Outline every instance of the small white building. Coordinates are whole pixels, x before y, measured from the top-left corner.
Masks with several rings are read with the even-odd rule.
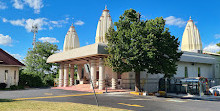
[[[0,48],[0,83],[5,83],[7,84],[6,88],[8,88],[12,85],[18,85],[19,77],[19,68],[26,65],[23,64],[12,56]]]
[[[74,79],[78,80],[83,84],[90,79],[88,75],[83,69],[83,64],[89,63],[91,67],[91,78],[94,84],[98,86],[100,90],[105,88],[104,84],[104,80],[107,76],[111,80],[112,90],[118,87],[123,88],[130,89],[128,88],[134,89],[135,80],[135,76],[134,72],[126,72],[119,76],[114,72],[109,67],[104,65],[104,58],[108,56],[108,52],[105,49],[107,46],[108,41],[105,38],[105,34],[110,26],[114,26],[111,17],[107,8],[105,8],[98,22],[95,40],[95,44],[88,45],[81,48],[79,44],[79,39],[74,26],[71,26],[69,30],[66,35],[63,49],[64,51],[60,53],[54,54],[49,57],[47,61],[49,63],[56,63],[60,64],[59,79],[59,87],[65,87],[73,85]],[[183,36],[182,44],[183,54],[180,60],[177,64],[178,66],[176,74],[174,77],[198,77],[202,76],[207,78],[210,80],[216,80],[215,84],[219,84],[220,80],[220,54],[202,53],[202,44],[199,32],[193,21],[190,16],[190,19],[187,24]],[[149,92],[156,92],[158,89],[158,85],[159,79],[163,77],[163,74],[148,74],[144,70],[141,74],[141,87]],[[74,65],[78,66],[77,78],[74,78],[73,74],[74,74]],[[116,85],[118,84],[118,79],[120,79],[120,85]],[[70,84],[69,81],[69,69],[70,71]]]

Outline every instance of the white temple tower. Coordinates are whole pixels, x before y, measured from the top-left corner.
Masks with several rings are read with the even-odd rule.
[[[199,52],[201,52],[202,48],[202,44],[199,32],[196,26],[190,16],[190,19],[188,21],[183,34],[182,39],[181,50],[184,51]]]
[[[72,24],[67,33],[65,37],[64,45],[63,46],[63,51],[67,51],[75,48],[79,48],[80,47],[78,35],[77,34],[74,26],[72,25],[74,24]]]
[[[104,11],[103,9],[103,12],[101,16],[99,21],[98,22],[96,33],[95,43],[107,43],[107,41],[105,37],[105,35],[107,32],[109,27],[113,27],[113,23],[111,17],[109,13],[109,11],[106,6]]]

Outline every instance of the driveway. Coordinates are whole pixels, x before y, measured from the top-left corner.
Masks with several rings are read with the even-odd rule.
[[[193,111],[197,110],[202,111],[219,111],[220,102],[212,101],[193,100],[189,99],[167,98],[163,98],[151,96],[136,96],[128,94],[120,93],[108,93],[106,94],[97,94],[98,100],[99,105],[103,106],[112,107],[116,108],[133,110],[140,111]],[[10,91],[0,91],[0,98],[3,99],[34,100],[38,101],[59,102],[69,102],[87,104],[96,105],[96,102],[94,98],[93,93],[83,92],[74,91],[70,91],[55,89],[28,89],[30,90]]]

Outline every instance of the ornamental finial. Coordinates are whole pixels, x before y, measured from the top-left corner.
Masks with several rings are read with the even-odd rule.
[[[191,20],[191,16],[190,15],[189,20]]]
[[[105,5],[105,10],[107,10],[107,5]]]

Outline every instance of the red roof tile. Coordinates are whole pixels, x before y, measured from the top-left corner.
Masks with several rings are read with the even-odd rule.
[[[24,64],[19,61],[9,54],[0,48],[0,65],[12,65],[25,66]]]

